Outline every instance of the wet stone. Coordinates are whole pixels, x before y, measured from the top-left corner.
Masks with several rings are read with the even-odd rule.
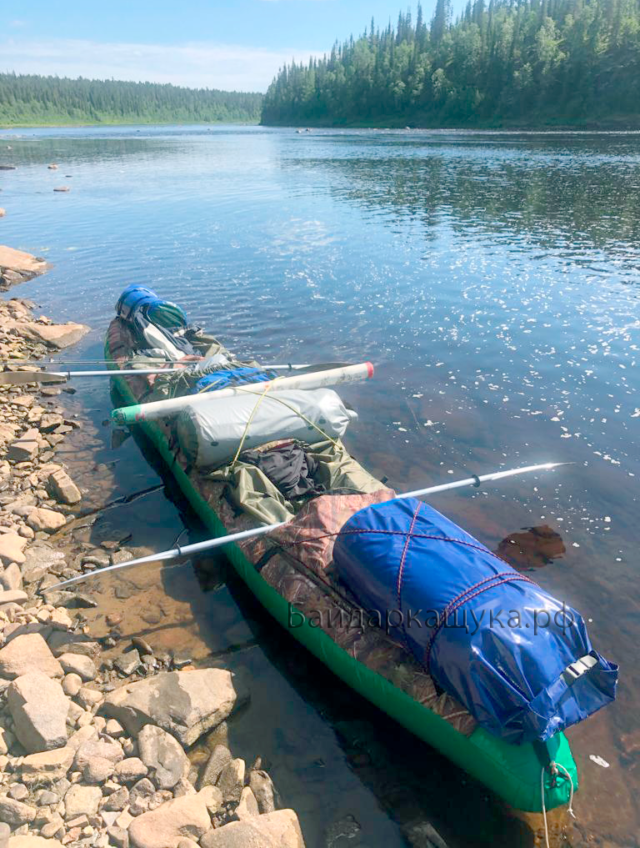
[[[230,751],[226,746],[220,745],[216,745],[204,769],[198,782],[198,787],[201,788],[208,785],[215,785],[223,769],[232,759]]]

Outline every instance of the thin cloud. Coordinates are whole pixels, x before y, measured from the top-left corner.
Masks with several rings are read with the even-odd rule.
[[[300,49],[274,50],[236,45],[208,43],[188,43],[177,45],[126,43],[101,43],[89,40],[58,39],[36,42],[25,39],[12,38],[0,43],[0,69],[4,71],[85,78],[159,82],[191,87],[246,91],[265,91],[281,66],[293,60],[307,62],[311,55],[320,56],[317,52]]]

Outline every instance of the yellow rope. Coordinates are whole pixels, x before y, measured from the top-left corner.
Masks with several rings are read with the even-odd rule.
[[[258,409],[272,387],[275,384],[283,378],[277,378],[267,385],[267,388],[260,395],[259,399],[252,412],[249,418],[235,455],[231,465],[231,470],[233,470],[238,460],[248,434],[249,428]],[[336,447],[338,446],[338,441],[334,439],[295,407],[278,397],[270,396],[270,400],[276,401],[289,409],[295,414],[316,430]],[[256,392],[239,387],[235,388],[240,392],[256,395]]]
[[[265,389],[261,394],[250,415],[239,443],[238,448],[231,464],[231,470],[233,471],[237,462],[249,432],[250,426],[257,411],[273,385],[269,382]]]

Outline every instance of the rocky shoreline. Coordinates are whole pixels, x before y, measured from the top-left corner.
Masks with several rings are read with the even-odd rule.
[[[82,508],[84,493],[55,456],[60,444],[84,423],[66,411],[60,392],[74,389],[31,384],[0,387],[0,828],[0,848],[58,848],[62,845],[102,848],[237,848],[305,848],[298,820],[293,810],[281,809],[277,792],[260,759],[249,766],[222,744],[213,744],[205,764],[193,765],[187,754],[198,740],[225,738],[224,723],[251,698],[246,684],[224,668],[196,668],[176,653],[157,651],[142,638],[123,639],[117,612],[107,616],[108,636],[93,637],[84,613],[97,602],[85,591],[47,591],[60,580],[130,558],[131,552],[108,540],[97,546],[76,540],[68,531]],[[0,360],[40,359],[75,343],[89,329],[78,324],[56,325],[46,318],[34,318],[32,302],[15,299],[0,302]],[[8,364],[6,370],[30,368]]]

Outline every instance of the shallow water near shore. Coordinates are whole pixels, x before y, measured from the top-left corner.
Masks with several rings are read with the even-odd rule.
[[[0,242],[44,256],[55,265],[50,274],[14,289],[9,295],[34,299],[53,318],[86,322],[93,331],[63,359],[102,358],[102,339],[121,288],[135,281],[185,306],[191,319],[216,332],[230,349],[268,361],[375,361],[376,379],[341,392],[361,413],[347,441],[358,460],[399,490],[489,471],[552,460],[575,463],[549,475],[505,482],[497,488],[438,496],[434,504],[492,548],[522,528],[547,525],[562,536],[566,554],[536,571],[535,580],[583,612],[597,650],[622,665],[619,702],[569,733],[583,781],[575,803],[578,823],[569,833],[571,844],[640,845],[639,596],[636,577],[639,395],[640,134],[317,131],[299,136],[292,129],[120,128],[0,132],[0,160],[19,167],[0,176],[5,217],[0,224]],[[211,590],[204,594],[192,569],[142,569],[118,581],[101,580],[100,606],[87,615],[99,630],[107,613],[120,611],[124,636],[142,635],[159,649],[180,649],[198,664],[223,664],[250,674],[253,703],[227,729],[238,757],[266,756],[284,801],[299,812],[308,846],[400,846],[413,824],[430,822],[450,846],[527,845],[520,826],[484,790],[351,693],[273,624],[220,560],[206,563]],[[104,511],[86,526],[87,540],[121,539],[136,552],[169,548],[186,523],[199,532],[175,493],[168,492],[132,437],[113,448],[108,387],[103,381],[79,380],[71,403],[92,421],[64,450],[71,473],[86,490],[85,509],[154,488],[139,498]],[[611,764],[606,769],[589,759],[592,754]],[[67,195],[52,192],[63,183],[72,189]]]

